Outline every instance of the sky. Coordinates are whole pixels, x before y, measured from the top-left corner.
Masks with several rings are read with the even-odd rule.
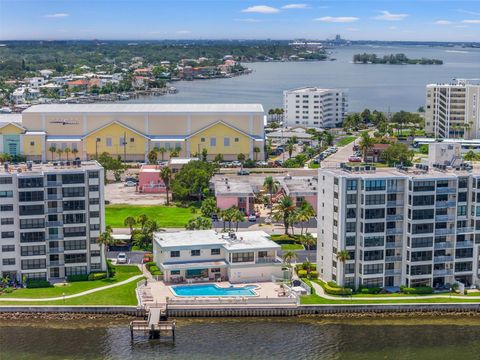
[[[345,39],[360,40],[470,41],[480,41],[480,0],[461,1],[439,0],[345,0],[327,1],[279,0],[273,1],[249,0],[57,0],[0,0],[0,40],[60,40],[64,39],[141,40],[185,39],[292,39],[296,38],[323,39],[339,34]]]

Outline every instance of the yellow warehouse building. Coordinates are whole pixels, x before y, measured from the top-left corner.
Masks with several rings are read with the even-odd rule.
[[[262,105],[256,104],[62,104],[34,105],[23,111],[19,119],[17,114],[14,121],[4,121],[10,117],[5,115],[0,122],[0,153],[7,153],[13,155],[25,155],[28,160],[47,161],[79,157],[83,160],[96,158],[100,153],[107,152],[113,156],[119,156],[127,161],[145,161],[149,150],[164,148],[163,159],[168,159],[172,151],[176,149],[179,157],[190,157],[207,149],[209,160],[220,154],[227,160],[236,160],[240,152],[251,159],[263,160],[265,139],[264,128],[264,111]],[[73,153],[53,153],[52,149],[70,149]],[[163,156],[159,153],[159,160]]]

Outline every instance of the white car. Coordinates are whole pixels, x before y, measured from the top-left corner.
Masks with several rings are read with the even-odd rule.
[[[248,221],[251,222],[256,222],[256,218],[257,219],[255,214],[252,214],[248,216]]]
[[[138,184],[137,183],[132,181],[128,181],[124,183],[124,186],[127,187],[134,187]]]
[[[124,253],[119,253],[117,257],[116,263],[119,264],[127,264],[128,260],[126,254]]]

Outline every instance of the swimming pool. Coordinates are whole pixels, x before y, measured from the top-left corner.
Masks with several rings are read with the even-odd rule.
[[[197,297],[206,296],[218,297],[239,296],[257,296],[257,293],[253,290],[258,286],[254,285],[238,286],[221,287],[216,284],[199,284],[197,285],[176,285],[170,287],[171,291],[177,296],[185,296],[183,297],[192,296],[199,296]]]

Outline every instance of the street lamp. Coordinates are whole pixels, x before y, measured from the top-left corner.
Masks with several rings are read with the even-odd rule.
[[[98,160],[98,144],[101,140],[100,138],[96,138],[95,148],[96,156],[96,160]]]

